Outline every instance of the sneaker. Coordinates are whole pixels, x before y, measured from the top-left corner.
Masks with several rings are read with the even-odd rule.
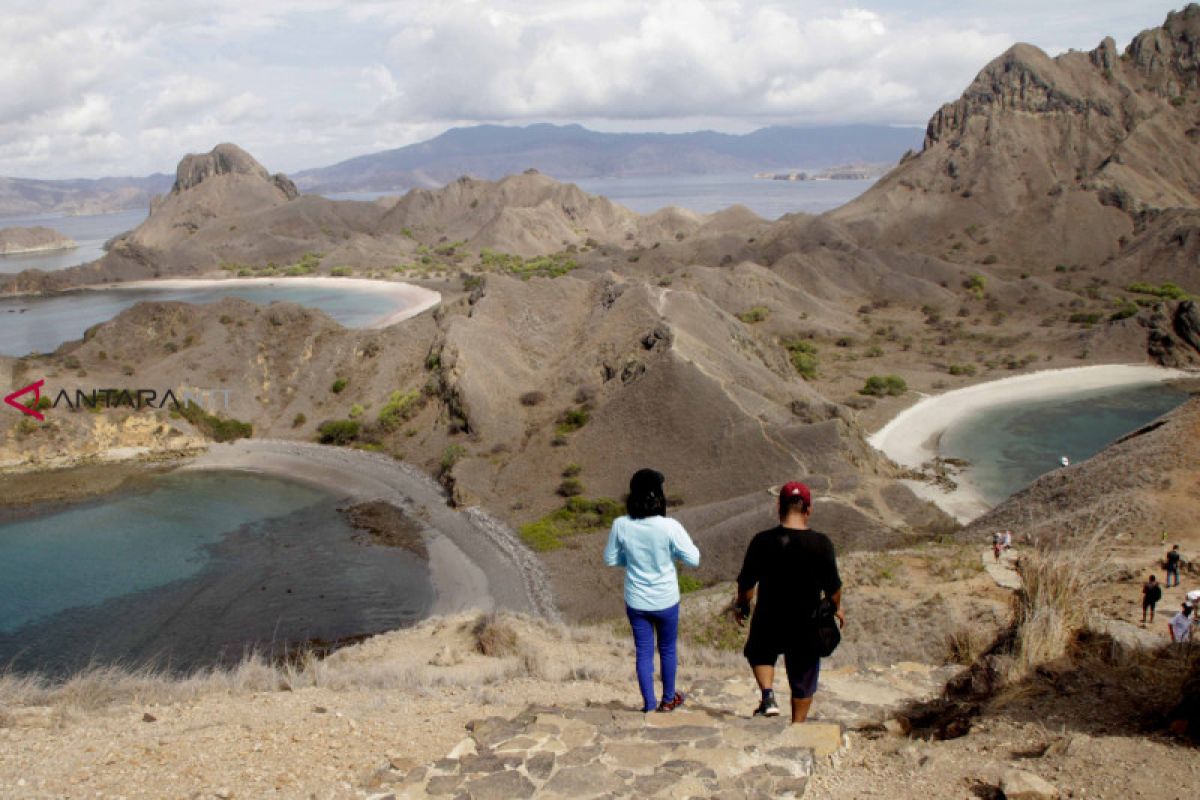
[[[684,704],[684,696],[681,692],[676,692],[670,701],[665,700],[661,701],[657,709],[658,713],[669,713]]]
[[[775,700],[774,696],[770,696],[762,701],[756,710],[754,711],[753,716],[775,717],[780,715],[780,710]]]

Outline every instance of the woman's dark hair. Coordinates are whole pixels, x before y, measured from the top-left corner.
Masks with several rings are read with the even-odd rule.
[[[640,519],[655,516],[664,516],[666,512],[666,501],[663,489],[664,481],[664,476],[656,470],[650,469],[639,469],[632,477],[630,481],[630,491],[626,501],[626,507],[629,518]]]

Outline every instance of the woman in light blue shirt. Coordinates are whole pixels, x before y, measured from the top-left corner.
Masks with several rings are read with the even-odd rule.
[[[675,559],[693,567],[699,566],[700,553],[681,524],[667,517],[663,475],[655,470],[641,469],[631,477],[626,515],[614,520],[604,555],[606,565],[625,568],[625,603],[635,643],[638,682],[643,698],[643,711],[670,712],[684,702],[683,695],[675,690],[676,646],[680,598]],[[656,636],[661,667],[663,688],[662,702],[656,704],[654,685],[654,653]]]

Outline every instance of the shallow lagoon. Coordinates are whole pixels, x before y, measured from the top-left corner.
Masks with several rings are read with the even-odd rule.
[[[939,450],[940,456],[967,460],[970,464],[961,477],[972,485],[989,506],[997,504],[1046,473],[1060,467],[1060,460],[1064,455],[1073,463],[1089,458],[1114,441],[1182,404],[1190,395],[1165,383],[1092,390],[1043,400],[1026,400],[993,407],[970,416],[950,426],[941,436]]]
[[[413,623],[426,615],[434,596],[425,562],[406,550],[364,543],[336,509],[338,497],[304,484],[250,473],[197,471],[154,476],[106,497],[0,524],[0,664],[53,672],[77,669],[91,663],[155,664],[183,668],[235,661],[249,648],[278,654],[285,645],[380,632]]]

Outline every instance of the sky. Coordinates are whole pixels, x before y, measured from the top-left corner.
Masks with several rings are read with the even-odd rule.
[[[738,133],[769,125],[881,124],[922,126],[939,106],[956,98],[984,65],[1016,41],[1031,42],[1052,54],[1093,48],[1108,34],[1123,48],[1138,31],[1161,24],[1169,11],[1183,5],[1152,0],[1009,0],[1005,2],[852,0],[420,0],[336,2],[332,0],[0,0],[0,175],[43,178],[90,177],[172,172],[182,155],[232,140],[274,171],[292,172],[431,138],[450,127],[487,123],[577,122],[604,131],[681,131],[709,129]]]

